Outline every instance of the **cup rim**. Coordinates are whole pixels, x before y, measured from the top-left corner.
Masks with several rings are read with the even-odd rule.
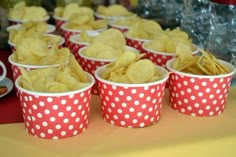
[[[114,24],[114,23],[117,19],[113,20],[112,20],[108,22],[108,26],[109,25],[116,28],[125,29],[129,29],[129,26],[126,26]]]
[[[60,96],[71,95],[85,91],[90,88],[94,85],[95,81],[94,77],[89,73],[87,72],[85,72],[87,76],[90,80],[89,85],[83,88],[71,91],[65,92],[57,92],[53,93],[47,92],[39,92],[33,91],[26,89],[25,89],[19,85],[19,82],[22,76],[20,76],[16,79],[15,84],[16,88],[23,92],[24,92],[31,95],[42,96],[53,96],[58,97]]]
[[[143,83],[130,84],[128,83],[112,82],[113,81],[106,80],[100,77],[100,73],[105,70],[108,65],[107,64],[100,67],[95,70],[95,78],[100,81],[105,83],[108,84],[116,86],[127,87],[139,87],[150,86],[163,83],[163,82],[167,81],[167,80],[169,77],[169,72],[164,68],[160,66],[156,65],[155,65],[158,70],[162,70],[161,71],[163,77],[159,80],[153,82]]]
[[[47,24],[48,26],[48,30],[44,33],[51,33],[55,31],[56,29],[56,27],[55,26],[51,24]],[[10,32],[10,30],[13,29],[17,29],[23,24],[15,24],[17,25],[12,25],[7,27],[6,29],[9,34]]]
[[[78,53],[80,57],[85,58],[83,59],[99,62],[112,62],[116,60],[116,58],[112,59],[104,59],[94,58],[87,56],[83,54],[83,51],[88,48],[89,45],[84,47],[80,49],[79,49]],[[139,53],[139,49],[138,51],[136,48],[129,46],[126,45],[126,50],[131,50],[132,52],[132,50],[137,53]]]
[[[12,58],[13,54],[11,54],[8,58],[8,60],[12,66],[13,65],[19,67],[27,68],[34,69],[44,68],[53,67],[57,67],[61,65],[62,64],[57,64],[45,65],[36,65],[24,64],[18,63],[12,60]],[[64,63],[67,64],[68,62]],[[63,62],[62,65],[63,64],[64,64]]]
[[[143,39],[139,38],[131,37],[127,35],[128,32],[127,31],[125,32],[124,33],[125,38],[137,41],[141,41],[145,43],[145,42],[149,42],[153,40],[151,39]]]
[[[61,29],[64,31],[73,32],[77,33],[81,33],[82,31],[83,30],[79,30],[67,28],[64,26],[68,23],[64,23],[63,25],[62,23]],[[105,27],[100,29],[92,30],[86,30],[86,32],[101,32],[107,29],[109,27],[107,26]]]
[[[171,72],[173,72],[180,75],[188,77],[201,78],[218,78],[227,77],[233,75],[235,72],[236,74],[236,68],[231,64],[225,61],[217,59],[219,60],[217,61],[219,61],[225,65],[229,68],[230,68],[230,70],[231,72],[225,74],[215,75],[200,75],[187,73],[179,71],[173,68],[172,69],[172,64],[176,58],[171,58],[173,59],[168,60],[166,64],[167,69]]]
[[[170,53],[158,51],[147,48],[144,46],[150,42],[152,41],[147,41],[149,42],[144,42],[142,45],[142,49],[147,51],[149,53],[157,54],[161,55],[168,56],[176,57],[177,56],[176,53]],[[193,44],[191,45],[195,47],[193,48],[196,48],[196,50],[192,51],[192,55],[194,55],[198,53],[199,51],[199,49],[197,45]]]
[[[35,19],[37,20],[27,20],[17,19],[13,19],[8,17],[8,20],[12,22],[25,23],[23,22],[32,21],[48,21],[50,17],[48,14],[47,16],[46,16],[43,18],[39,20]]]

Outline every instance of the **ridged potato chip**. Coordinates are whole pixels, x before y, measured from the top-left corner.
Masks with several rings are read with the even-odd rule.
[[[127,36],[130,37],[142,39],[154,39],[154,37],[156,33],[157,32],[163,29],[161,28],[160,24],[153,20],[141,19],[142,20],[138,20],[137,22],[130,26],[128,31],[127,32]]]

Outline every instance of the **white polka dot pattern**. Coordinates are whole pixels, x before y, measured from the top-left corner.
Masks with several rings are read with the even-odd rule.
[[[73,136],[83,132],[88,126],[88,122],[90,106],[91,96],[91,88],[82,92],[73,94],[73,98],[71,95],[59,96],[61,97],[55,96],[50,97],[46,96],[37,96],[31,95],[22,91],[17,90],[21,104],[23,112],[23,117],[25,122],[25,126],[28,133],[40,138],[53,139],[59,139]]]
[[[175,57],[175,56],[160,54],[161,53],[156,53],[146,50],[148,49],[143,49],[143,53],[146,54],[146,57],[151,60],[151,61],[157,65],[161,66],[165,68],[166,68],[166,65],[167,61]]]
[[[198,76],[196,77],[182,76],[174,72],[170,74],[169,81],[169,86],[170,98],[169,96],[170,105],[172,108],[182,113],[193,116],[203,116],[207,117],[210,116],[215,116],[220,114],[224,111],[224,107],[226,103],[227,96],[231,81],[232,76],[228,76],[223,78],[201,78]]]
[[[80,64],[83,69],[84,70],[89,73],[93,75],[93,77],[96,70],[97,69],[102,66],[111,62],[106,61],[102,61],[92,60],[85,58],[84,57],[80,55]],[[98,95],[97,82],[97,80],[94,85],[92,90],[92,94],[97,95]]]
[[[61,26],[67,21],[59,19],[55,19],[56,30],[61,33],[62,31]]]
[[[13,73],[13,79],[16,80],[20,75],[21,77],[21,74],[20,67],[19,67],[15,65],[11,64],[11,68]],[[34,69],[25,68],[24,69],[28,71],[29,71]]]
[[[62,29],[62,33],[64,38],[65,38],[65,45],[68,46],[70,42],[69,39],[71,36],[78,34],[80,34],[80,32],[78,31],[71,31],[67,30],[63,29],[65,30]]]
[[[68,41],[66,47],[70,49],[71,52],[74,56],[78,63],[80,63],[80,57],[78,53],[79,50],[85,46],[87,45],[83,44],[77,44],[70,41]]]
[[[142,40],[144,41],[140,40],[137,40],[126,37],[125,36],[126,40],[126,43],[127,45],[132,47],[135,48],[141,52],[139,53],[143,53],[143,51],[142,44],[146,41]]]
[[[138,128],[143,127],[154,124],[160,119],[164,94],[165,84],[166,82],[154,84],[149,86],[133,87],[129,87],[117,86],[99,81],[98,80],[99,94],[101,98],[102,115],[105,120],[110,123],[117,126]]]

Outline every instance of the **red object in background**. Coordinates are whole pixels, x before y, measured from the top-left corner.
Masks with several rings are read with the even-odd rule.
[[[0,124],[13,123],[23,122],[22,110],[21,109],[20,103],[16,95],[16,91],[14,87],[13,90],[8,94],[0,99]],[[13,79],[11,67],[10,63],[8,62],[8,58],[11,53],[11,50],[9,49],[0,49],[0,60],[3,61],[6,66],[7,70],[7,77],[13,81]]]

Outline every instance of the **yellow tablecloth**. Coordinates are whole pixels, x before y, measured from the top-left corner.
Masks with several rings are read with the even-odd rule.
[[[100,101],[97,96],[92,96],[92,106],[89,127],[84,133],[70,138],[59,140],[47,140],[34,137],[25,132],[23,123],[0,125],[0,156],[3,157],[19,156],[30,157],[52,157],[56,156],[61,157],[72,157],[70,156],[83,157],[93,156],[100,157],[110,157],[125,156],[129,157],[150,156],[166,157],[164,156],[176,157],[192,156],[200,157],[236,157],[236,87],[231,87],[226,108],[224,113],[218,116],[205,118],[199,117],[193,117],[185,115],[171,109],[168,105],[167,98],[168,94],[167,92],[162,116],[160,121],[154,125],[144,128],[140,128],[136,129],[132,128],[124,128],[111,125],[104,121],[101,117],[99,105]]]

